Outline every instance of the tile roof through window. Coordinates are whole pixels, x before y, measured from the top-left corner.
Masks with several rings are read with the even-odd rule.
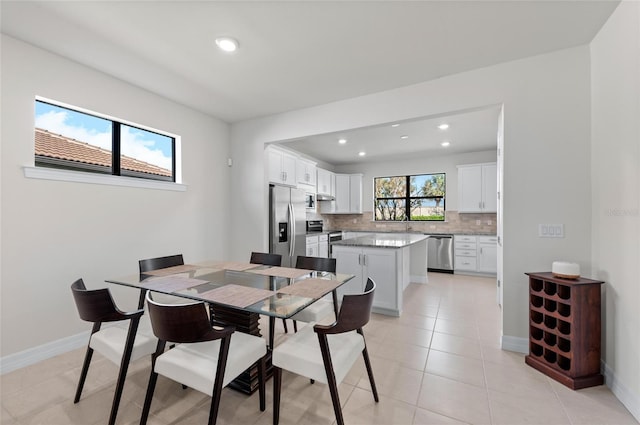
[[[45,129],[35,128],[35,155],[39,156],[80,163],[110,167],[112,152],[93,145],[44,130]],[[121,168],[125,170],[156,175],[171,177],[172,174],[170,170],[133,158],[121,155]]]

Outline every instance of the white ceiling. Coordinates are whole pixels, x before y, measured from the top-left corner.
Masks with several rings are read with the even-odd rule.
[[[589,43],[618,4],[618,0],[598,1],[346,1],[11,1],[1,0],[1,31],[231,123],[410,85],[455,73]],[[214,38],[228,34],[240,40],[240,49],[232,55],[215,50]],[[471,131],[459,115],[457,129],[468,129],[452,140],[451,150],[458,149]],[[440,135],[416,131],[418,135],[409,139],[434,144]],[[404,150],[391,134],[380,134],[387,146],[390,141],[400,151]],[[487,129],[476,129],[481,143],[486,144],[484,133],[494,130],[495,122]],[[370,146],[367,157],[372,158],[377,155]],[[469,118],[477,121],[474,113]]]
[[[333,165],[366,162],[375,162],[415,157],[417,155],[444,155],[467,152],[473,152],[496,149],[497,139],[498,119],[500,108],[496,106],[457,114],[400,122],[330,134],[319,135],[280,144],[284,146]],[[438,126],[445,123],[450,127],[442,131]],[[341,138],[346,138],[347,144],[341,144],[337,142]],[[445,141],[449,141],[451,145],[444,147],[440,144]],[[359,157],[359,152],[366,152],[364,157]],[[393,128],[392,124],[400,124]],[[408,136],[405,140],[401,136]]]

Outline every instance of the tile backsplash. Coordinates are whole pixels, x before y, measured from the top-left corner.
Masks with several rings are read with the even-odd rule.
[[[331,230],[395,232],[447,233],[491,235],[496,235],[496,213],[466,213],[460,214],[456,211],[446,210],[446,221],[442,222],[375,222],[371,211],[360,214],[313,214],[315,219],[323,219],[325,229]]]

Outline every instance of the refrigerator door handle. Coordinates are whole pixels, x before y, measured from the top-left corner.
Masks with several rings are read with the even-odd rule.
[[[295,234],[296,236],[295,229],[295,215],[292,203],[288,203],[289,215],[289,223],[291,227],[290,232],[290,251],[288,256],[293,257],[295,250]]]

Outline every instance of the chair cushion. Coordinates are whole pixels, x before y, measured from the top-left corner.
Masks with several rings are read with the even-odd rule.
[[[318,322],[320,321],[334,312],[333,306],[332,302],[321,299],[300,311],[290,318],[293,320],[305,322]]]
[[[120,366],[128,332],[128,328],[123,328],[119,326],[108,326],[92,335],[90,341],[90,347],[104,356],[116,364]],[[146,355],[149,355],[155,352],[158,340],[153,335],[149,335],[137,332],[131,357],[131,361],[136,360]]]
[[[274,349],[272,357],[273,365],[307,377],[323,383],[328,383],[317,334],[313,331],[313,324],[310,324],[289,337]],[[332,335],[328,335],[329,347],[335,375],[338,384],[342,381],[365,347],[364,338],[355,331]]]
[[[155,370],[156,372],[173,380],[211,396],[215,380],[220,346],[220,340],[189,344],[183,343],[165,352],[156,359]],[[223,383],[224,387],[250,366],[266,354],[266,341],[262,338],[235,331],[232,335]]]

